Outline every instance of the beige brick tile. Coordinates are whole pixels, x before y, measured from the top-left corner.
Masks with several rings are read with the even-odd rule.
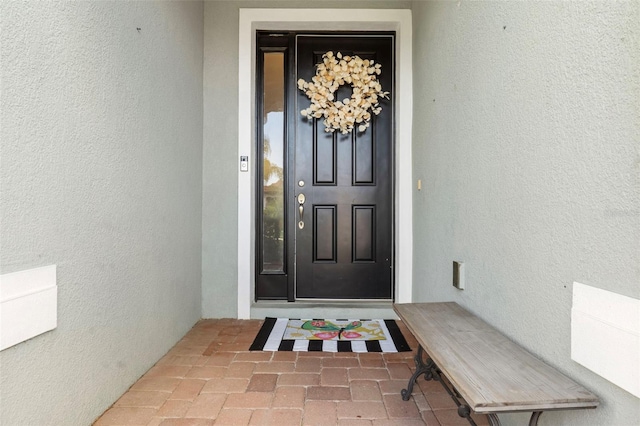
[[[216,379],[212,379],[207,381],[203,389],[202,387],[201,393],[241,393],[246,391],[249,383],[249,379],[235,378],[218,378]]]
[[[350,380],[389,380],[389,374],[387,370],[383,368],[350,368],[348,371]]]
[[[170,350],[171,355],[188,356],[201,356],[208,346],[177,346]]]
[[[167,352],[163,358],[168,358],[181,357],[185,358],[190,357],[194,357],[201,356],[201,354],[193,354],[183,353],[183,351],[178,348],[174,347]]]
[[[295,367],[295,362],[272,362],[259,362],[256,364],[255,373],[282,373],[293,372]]]
[[[306,400],[303,412],[303,425],[333,425],[337,424],[337,414],[336,403],[331,401],[314,401]]]
[[[191,406],[185,415],[186,418],[200,418],[215,419],[220,411],[227,397],[226,395],[209,393],[207,394],[201,394],[195,398]]]
[[[270,361],[274,353],[270,352],[250,351],[252,352],[244,352],[236,354],[235,361],[256,362],[263,362]]]
[[[435,415],[432,411],[424,411],[421,413],[422,419],[423,421],[426,426],[441,426]]]
[[[358,355],[357,353],[349,352],[335,352],[334,355],[334,357],[339,358],[356,358],[357,360]]]
[[[184,417],[188,410],[191,406],[191,401],[185,400],[167,400],[160,408],[155,416],[162,417],[171,417],[180,418]]]
[[[214,425],[214,419],[194,418],[170,418],[168,419],[164,419],[160,424],[160,426],[210,426]]]
[[[320,385],[324,386],[349,386],[349,377],[346,368],[322,368],[321,373]]]
[[[113,407],[105,412],[96,422],[94,426],[105,426],[120,425],[122,426],[145,425],[151,421],[157,410],[150,408],[128,407]]]
[[[189,366],[182,366],[161,364],[153,367],[143,376],[146,377],[170,377],[181,378],[185,377],[186,373],[193,367]]]
[[[464,418],[459,416],[456,409],[446,409],[444,410],[438,410],[432,412],[435,416],[440,425],[447,426],[468,426],[469,422]]]
[[[427,401],[425,396],[422,393],[418,392],[413,392],[412,396],[411,397],[420,411],[426,411],[431,410],[431,408]]]
[[[296,373],[288,374],[287,373],[279,375],[278,386],[308,386],[319,385],[320,381],[320,374],[304,373]]]
[[[334,357],[334,353],[328,352],[322,352],[310,351],[308,352],[299,352],[298,355],[299,358],[332,358]]]
[[[457,409],[456,405],[452,398],[446,393],[427,393],[424,395],[432,410],[436,410]]]
[[[252,409],[269,408],[273,397],[272,393],[258,392],[246,392],[248,393],[236,394],[229,394],[224,405],[225,408],[237,408]]]
[[[205,380],[197,379],[183,379],[175,389],[169,398],[169,399],[192,400],[197,397],[206,382]]]
[[[376,419],[371,422],[375,426],[424,426],[424,422],[422,418],[413,419],[405,418],[398,418],[394,419]]]
[[[184,349],[192,350],[196,350],[199,348],[206,347],[212,339],[210,338],[202,338],[196,335],[191,336],[186,336],[175,345],[171,350],[186,350]]]
[[[227,335],[236,336],[240,334],[241,332],[241,326],[237,325],[231,325],[221,329],[219,333],[219,336],[223,336]]]
[[[363,353],[358,355],[359,361],[361,367],[378,368],[385,368],[385,363],[381,353]]]
[[[210,326],[219,329],[226,327],[237,325],[240,325],[245,321],[234,318],[220,318],[218,319],[204,319],[200,322],[205,322]]]
[[[322,367],[322,358],[307,358],[301,357],[296,361],[295,372],[319,373]]]
[[[166,355],[157,363],[158,367],[160,365],[186,366],[190,367],[195,366],[202,366],[207,362],[209,358],[204,356],[198,355],[194,356]]]
[[[221,351],[236,352],[244,352],[249,350],[250,344],[248,343],[231,343],[227,344],[223,344],[225,345],[220,349]]]
[[[355,380],[350,383],[350,385],[352,400],[357,401],[381,401],[382,397],[380,389],[377,381],[367,380]]]
[[[254,371],[256,363],[250,362],[239,362],[233,361],[226,370],[225,377],[236,378],[250,378]]]
[[[178,378],[154,377],[143,377],[134,384],[131,388],[131,390],[140,391],[154,391],[171,392],[175,390],[182,380]]]
[[[257,333],[263,324],[265,320],[257,319],[252,319],[250,320],[243,320],[239,321],[239,323],[242,328],[244,332],[248,332]]]
[[[341,367],[345,368],[352,367],[361,367],[358,358],[351,356],[353,357],[348,357],[326,358],[322,360],[323,367]]]
[[[400,394],[401,390],[407,388],[408,380],[383,380],[378,382],[382,393],[385,394]],[[413,392],[419,391],[418,386],[414,386]]]
[[[203,366],[201,367],[192,367],[187,374],[186,377],[191,378],[208,379],[224,377],[227,372],[227,368],[223,367],[215,366]]]
[[[234,343],[240,343],[244,344],[247,349],[246,350],[249,348],[255,339],[257,332],[245,332],[243,331],[235,337]]]
[[[407,401],[403,401],[400,395],[387,394],[383,398],[386,409],[389,418],[420,418],[420,412],[412,398]]]
[[[208,332],[210,331],[203,330],[197,332],[189,333],[181,340],[180,344],[201,345],[205,345],[217,338],[219,336],[219,332],[215,331]]]
[[[306,388],[301,386],[278,386],[272,402],[272,408],[290,408],[303,409],[306,395]]]
[[[345,418],[366,419],[383,419],[387,418],[385,407],[382,402],[368,401],[339,401],[337,404],[337,416],[341,419]]]
[[[278,374],[254,374],[251,378],[247,387],[247,391],[252,392],[273,392],[275,388],[278,378]]]
[[[337,423],[337,426],[364,426],[371,425],[373,424],[371,420],[365,419],[339,419]]]
[[[217,352],[220,351],[225,344],[221,342],[216,340],[216,341],[211,342],[202,353],[201,355],[205,357],[208,357]]]
[[[205,365],[208,366],[213,366],[228,367],[230,363],[234,360],[236,354],[232,352],[218,352],[211,355]]]
[[[403,379],[408,381],[412,374],[412,372],[406,363],[387,363],[387,369],[389,373],[390,379]]]
[[[159,408],[167,399],[171,394],[167,392],[153,391],[135,391],[131,390],[122,395],[118,401],[113,405],[117,407],[134,407]]]
[[[446,391],[440,382],[435,380],[424,380],[424,376],[420,376],[416,382],[422,392],[426,394],[435,393],[442,393],[446,394]]]
[[[273,424],[333,425],[409,426],[422,424],[439,425],[437,413],[444,424],[466,424],[464,419],[459,418],[453,402],[438,382],[419,379],[410,401],[401,401],[400,390],[406,387],[409,377],[414,369],[413,353],[385,354],[374,353],[250,352],[248,348],[262,322],[224,319],[201,321],[101,417],[95,425],[200,426],[216,424],[223,425]],[[486,416],[476,419],[479,425],[487,425]],[[405,334],[412,346],[414,340]]]
[[[248,425],[251,417],[253,413],[253,410],[247,409],[231,409],[223,408],[218,415],[215,421],[215,425],[226,426],[241,426]]]
[[[280,408],[276,409],[271,409],[267,410],[263,409],[255,410],[252,416],[249,424],[259,426],[296,426],[300,425],[302,417],[302,411],[298,409],[283,409]]]
[[[288,351],[278,351],[273,353],[272,361],[294,362],[298,359],[297,358],[298,352]]]
[[[306,396],[307,400],[350,400],[351,398],[350,389],[347,387],[325,386],[312,386],[307,389],[307,394]]]
[[[413,363],[414,352],[398,352],[396,353],[383,353],[383,358],[387,363],[392,362],[409,362]]]
[[[235,335],[219,335],[215,338],[215,342],[220,343],[227,344],[232,343],[235,341],[236,337]]]

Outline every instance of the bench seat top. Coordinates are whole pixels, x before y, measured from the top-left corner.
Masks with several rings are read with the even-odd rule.
[[[595,408],[599,402],[596,396],[569,378],[532,355],[491,326],[454,302],[440,303],[422,303],[394,304],[394,309],[423,348],[475,413],[490,413],[528,411],[539,411],[581,408]]]

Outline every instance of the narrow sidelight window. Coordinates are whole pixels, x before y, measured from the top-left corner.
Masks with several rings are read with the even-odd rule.
[[[257,160],[256,189],[256,281],[255,300],[293,300],[292,244],[291,216],[292,203],[285,202],[293,192],[292,184],[288,176],[291,168],[292,106],[292,93],[289,87],[292,83],[292,69],[291,46],[294,39],[287,33],[264,33],[258,32],[256,43],[256,154]]]
[[[284,272],[285,258],[285,225],[284,220],[285,208],[284,204],[285,132],[285,56],[283,52],[264,52],[263,56],[262,139],[262,239],[262,272]]]

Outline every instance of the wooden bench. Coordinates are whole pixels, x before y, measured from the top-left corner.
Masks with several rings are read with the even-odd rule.
[[[572,380],[538,359],[485,322],[453,302],[443,303],[424,303],[394,304],[394,310],[419,342],[418,352],[415,357],[416,369],[407,386],[401,393],[403,400],[407,401],[410,397],[417,378],[424,374],[426,380],[439,380],[458,406],[458,414],[475,425],[470,413],[487,414],[490,425],[500,425],[497,414],[509,412],[532,412],[529,425],[535,425],[543,411],[588,408],[595,408],[600,403],[596,396]],[[444,382],[443,377],[452,385],[452,389]]]

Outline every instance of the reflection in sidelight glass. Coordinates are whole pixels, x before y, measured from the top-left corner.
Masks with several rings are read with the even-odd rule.
[[[284,102],[285,98],[284,85],[284,52],[264,52],[263,109],[263,179],[262,250],[262,272],[283,272],[284,258],[284,138]]]

